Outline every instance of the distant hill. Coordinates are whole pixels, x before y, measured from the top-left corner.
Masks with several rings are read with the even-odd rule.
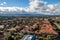
[[[10,13],[12,14],[0,14],[0,16],[44,16],[44,14],[32,14],[22,13],[24,14],[20,13],[22,14],[14,13]]]
[[[43,14],[31,13],[27,14],[29,13],[13,13],[9,14],[11,13],[7,13],[5,14],[0,14],[0,16],[60,16],[60,15],[49,15]]]

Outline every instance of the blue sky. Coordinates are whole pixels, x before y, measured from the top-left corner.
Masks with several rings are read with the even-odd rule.
[[[0,13],[9,13],[13,12],[13,13],[17,12],[22,13],[33,13],[46,14],[52,15],[56,14],[60,14],[60,0],[0,0]],[[46,5],[46,3],[47,3],[47,4]],[[57,4],[57,5],[56,6],[56,4]]]
[[[17,7],[21,6],[22,2],[19,0],[0,0],[0,3],[6,2],[5,6],[11,7],[14,6],[19,6]],[[3,4],[2,6],[4,6]],[[0,6],[1,6],[1,5],[0,4]]]
[[[6,2],[6,4],[5,5],[2,5],[2,6],[8,6],[8,7],[16,6],[16,7],[25,7],[28,6],[29,0],[0,0],[0,3]],[[0,6],[1,6],[1,5]]]
[[[11,6],[9,7],[13,6],[22,7],[28,7],[29,5],[29,0],[0,0],[0,3],[6,2],[8,4],[3,5],[6,6]],[[42,0],[48,2],[48,4],[52,4],[59,3],[60,1],[60,0]],[[0,6],[1,6],[2,5],[0,5]]]
[[[60,2],[60,0],[43,0],[45,1],[49,3],[49,4],[53,4],[58,3]]]
[[[17,4],[16,5],[20,6],[20,7],[26,7],[29,6],[29,0],[14,0],[14,1],[17,1]],[[59,3],[60,2],[60,0],[42,0],[48,2],[48,4],[55,4],[55,3]],[[19,4],[19,5],[18,5]]]
[[[21,7],[25,7],[29,6],[28,2],[29,4],[29,0],[20,0],[20,5]],[[42,0],[49,3],[47,4],[55,4],[60,2],[60,0]]]

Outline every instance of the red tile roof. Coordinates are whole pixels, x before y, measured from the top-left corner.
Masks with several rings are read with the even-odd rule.
[[[55,31],[53,27],[49,22],[48,20],[44,20],[44,22],[43,26],[39,32],[37,31],[34,32],[37,34],[43,34],[41,33],[48,34],[52,34],[57,35],[59,33]],[[46,23],[47,23],[47,24],[46,25]]]

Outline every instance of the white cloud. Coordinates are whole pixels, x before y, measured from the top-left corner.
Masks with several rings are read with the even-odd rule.
[[[1,6],[2,4],[2,6],[8,3],[4,2],[1,2],[3,3],[0,3]]]
[[[36,12],[42,14],[54,15],[55,14],[60,14],[60,6],[53,4],[46,4],[48,3],[40,0],[30,0],[29,6],[30,5],[28,9],[30,12]]]
[[[4,2],[2,3],[6,4],[8,3]]]
[[[54,9],[54,5],[50,4],[48,6],[50,9]]]
[[[56,14],[60,14],[60,6],[59,5],[51,4],[46,4],[48,3],[40,0],[30,0],[29,7],[25,8],[17,7],[0,7],[0,13],[8,13],[9,11],[9,13],[13,12],[24,13],[36,13],[34,12],[41,14],[46,14],[51,15]],[[2,2],[4,3],[0,5],[6,4],[8,3],[4,2]]]
[[[19,12],[23,10],[22,8],[16,7],[0,7],[0,12],[3,12],[1,13],[6,12]]]
[[[4,5],[2,2],[0,5]]]
[[[30,0],[29,7],[28,9],[33,12],[40,11],[42,8],[43,7],[45,6],[46,2],[45,2],[38,0],[32,0],[31,2]]]

